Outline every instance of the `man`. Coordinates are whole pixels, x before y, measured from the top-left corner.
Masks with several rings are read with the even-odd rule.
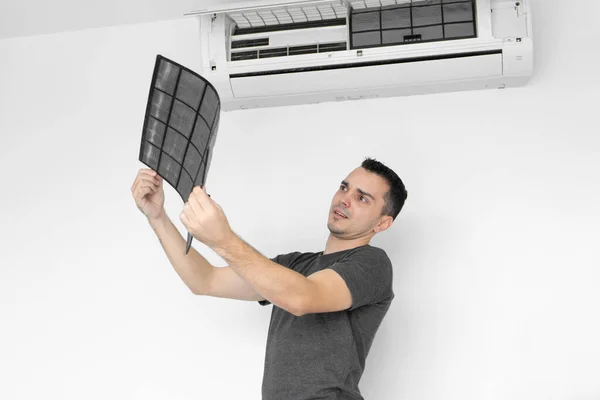
[[[368,245],[374,235],[389,228],[404,205],[407,195],[403,182],[392,170],[376,160],[368,158],[343,180],[331,203],[327,225],[330,232],[324,251],[313,253],[294,252],[267,259],[233,233],[221,207],[200,188],[195,187],[179,217],[189,233],[211,248],[227,262],[227,267],[214,267],[194,249],[185,255],[186,242],[164,212],[164,194],[161,177],[151,170],[141,169],[131,189],[137,206],[148,218],[175,270],[194,294],[253,301],[257,301],[262,305],[273,304],[267,343],[262,390],[263,400],[362,399],[358,386],[373,339],[394,297],[392,286],[392,265],[384,250]]]

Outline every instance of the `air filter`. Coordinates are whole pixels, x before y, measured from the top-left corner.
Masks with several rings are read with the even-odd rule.
[[[141,162],[155,171],[178,192],[185,204],[195,186],[204,186],[207,178],[220,119],[220,101],[217,91],[208,81],[198,74],[185,67],[158,54],[156,61],[149,94],[143,127],[139,158]],[[188,231],[186,255],[189,251],[193,237]]]

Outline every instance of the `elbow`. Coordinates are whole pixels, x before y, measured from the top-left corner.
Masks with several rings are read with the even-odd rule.
[[[292,300],[290,306],[291,310],[289,312],[298,317],[305,316],[303,315],[314,313],[315,303],[315,286],[311,281],[307,279],[306,281],[309,285]]]
[[[196,286],[188,285],[188,287],[192,294],[199,296],[207,295],[206,294],[206,293],[203,289]]]
[[[200,296],[202,294],[196,289],[191,287],[189,288],[191,293],[196,296]]]
[[[297,317],[300,317],[304,315],[304,313],[298,310],[290,310],[290,313]]]
[[[290,310],[290,313],[297,317],[300,317],[306,314],[304,312],[300,310],[294,309],[295,310]]]
[[[295,301],[294,300],[290,306],[289,312],[295,316],[300,317],[307,314],[307,308],[304,300],[303,299],[299,299]]]

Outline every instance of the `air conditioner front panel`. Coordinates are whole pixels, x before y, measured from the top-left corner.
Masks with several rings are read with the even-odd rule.
[[[409,85],[413,86],[446,81],[455,81],[485,78],[501,77],[503,73],[503,56],[499,51],[495,53],[434,60],[392,63],[381,65],[358,66],[361,64],[318,70],[279,71],[275,72],[232,75],[230,81],[233,96],[237,99],[305,94],[344,90],[357,90],[371,88],[400,86]]]

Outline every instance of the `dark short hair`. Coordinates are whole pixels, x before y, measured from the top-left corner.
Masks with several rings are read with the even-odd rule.
[[[377,160],[371,158],[367,158],[362,162],[361,167],[370,172],[376,174],[384,179],[389,184],[389,189],[384,196],[384,206],[382,210],[382,215],[391,216],[394,220],[401,210],[407,198],[407,191],[403,182],[395,172]]]

